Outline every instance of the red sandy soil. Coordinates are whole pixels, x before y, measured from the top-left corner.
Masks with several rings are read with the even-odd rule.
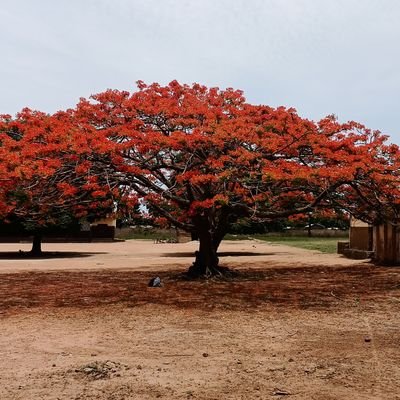
[[[32,259],[16,252],[30,250],[27,244],[0,244],[0,399],[120,400],[125,399],[355,399],[400,399],[400,269],[377,267],[372,264],[290,247],[253,241],[224,242],[221,248],[221,264],[236,270],[239,274],[234,279],[190,282],[182,279],[181,273],[191,264],[196,244],[156,244],[146,241],[128,241],[119,243],[75,244],[44,244],[45,259]],[[148,288],[148,280],[160,275],[163,288]]]

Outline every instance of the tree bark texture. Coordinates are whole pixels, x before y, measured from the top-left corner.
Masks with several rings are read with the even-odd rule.
[[[205,216],[196,220],[195,225],[197,229],[197,234],[199,242],[199,250],[195,252],[195,260],[193,264],[189,269],[189,275],[195,277],[210,277],[216,275],[220,275],[221,271],[219,267],[219,260],[217,254],[218,248],[225,234],[225,230],[220,227],[221,226],[216,227],[217,223],[209,216]]]
[[[42,244],[42,235],[40,234],[34,234],[33,239],[32,248],[30,252],[31,254],[35,256],[39,256],[42,255],[41,242]]]

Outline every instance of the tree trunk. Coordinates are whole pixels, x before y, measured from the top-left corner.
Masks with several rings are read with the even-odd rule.
[[[42,240],[42,235],[40,234],[34,234],[33,239],[32,248],[30,252],[33,256],[41,256],[42,254],[41,246]]]
[[[195,261],[189,269],[189,275],[193,277],[201,277],[199,276],[209,277],[221,274],[219,267],[219,260],[217,254],[217,250],[220,242],[219,240],[217,245],[210,231],[203,231],[199,233],[199,250],[195,252]]]
[[[198,240],[199,238],[197,232],[191,232],[191,240],[194,241]]]
[[[312,230],[311,232],[312,226],[312,215],[310,211],[308,214],[308,237],[311,237],[312,235]]]
[[[196,235],[199,241],[199,250],[195,252],[195,261],[188,271],[189,276],[196,277],[209,277],[217,275],[222,275],[225,270],[219,267],[219,260],[217,255],[217,251],[222,240],[225,235],[229,225],[228,220],[229,213],[224,210],[219,210],[219,213],[216,217],[216,210],[213,209],[206,213],[196,216],[193,220],[196,229],[192,234]]]

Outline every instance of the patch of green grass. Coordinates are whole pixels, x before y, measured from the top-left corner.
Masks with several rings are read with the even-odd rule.
[[[166,241],[175,239],[176,235],[173,234],[175,233],[148,231],[137,231],[135,232],[129,232],[125,233],[122,235],[117,235],[117,239],[118,238],[126,240],[144,239],[151,240],[166,240]]]
[[[225,240],[241,240],[256,239],[272,243],[282,244],[295,247],[319,251],[323,253],[329,253],[333,254],[337,252],[337,242],[344,239],[337,237],[333,238],[300,236],[302,237],[292,236],[268,235],[264,234],[242,235],[235,235],[229,234],[225,236]],[[158,232],[152,230],[146,231],[130,232],[129,234],[125,234],[122,238],[126,240],[132,239],[165,240],[165,241],[172,240],[176,237],[172,232]]]
[[[276,243],[278,243],[300,248],[311,250],[316,250],[325,253],[337,253],[337,246],[338,238],[326,238],[318,237],[320,238],[306,237],[261,237],[258,239]]]
[[[332,254],[337,252],[337,242],[341,240],[341,238],[309,237],[283,236],[276,235],[276,236],[265,235],[259,234],[253,235],[227,235],[225,239],[232,240],[240,240],[252,238],[268,242],[286,245],[311,250],[316,250],[325,253],[330,253]]]

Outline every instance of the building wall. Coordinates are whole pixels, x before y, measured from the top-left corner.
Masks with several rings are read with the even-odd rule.
[[[351,249],[368,251],[372,251],[373,245],[373,228],[369,224],[359,220],[352,218],[350,222],[349,244],[349,248]]]
[[[395,223],[398,221],[393,221],[393,223],[387,223],[379,225],[374,227],[373,234],[373,244],[375,259],[380,263],[385,264],[396,265],[400,265],[400,227]]]
[[[115,238],[116,224],[116,219],[114,218],[105,218],[97,220],[96,221],[90,224],[90,230],[92,239],[108,239],[112,240]]]
[[[349,239],[350,243],[349,247],[352,249],[371,251],[373,246],[372,234],[373,230],[372,227],[351,227],[350,232]]]
[[[91,226],[100,225],[105,225],[116,228],[116,220],[117,219],[109,217],[111,218],[104,218],[95,220],[94,222],[90,224]]]

